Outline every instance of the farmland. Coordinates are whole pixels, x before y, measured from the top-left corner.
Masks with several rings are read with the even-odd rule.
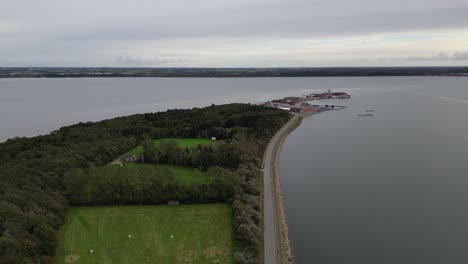
[[[98,207],[73,207],[69,209],[67,221],[59,231],[59,242],[56,257],[57,263],[170,263],[234,263],[233,250],[232,211],[228,204],[209,204],[211,205],[147,206],[120,206]]]
[[[157,139],[153,140],[154,145],[159,148],[159,144],[164,141],[175,141],[181,148],[192,147],[196,147],[199,145],[215,145],[222,141],[214,141],[209,139],[195,138],[166,138],[162,139]],[[139,146],[129,151],[128,153],[133,154],[139,154],[143,153],[144,150],[142,146]]]

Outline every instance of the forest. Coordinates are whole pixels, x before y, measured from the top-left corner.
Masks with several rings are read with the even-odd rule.
[[[235,143],[243,141],[239,139],[234,141],[230,139],[216,146],[205,144],[201,144],[196,147],[187,147],[183,148],[178,145],[175,141],[171,140],[163,141],[157,148],[154,144],[151,139],[147,139],[142,142],[142,145],[144,152],[139,158],[141,162],[145,163],[164,164],[169,164],[179,166],[190,166],[205,171],[212,166],[219,166],[232,168],[236,168],[240,161],[239,159],[243,150],[238,148],[238,144]]]
[[[0,263],[53,263],[56,246],[56,232],[64,222],[68,207],[80,205],[123,204],[158,204],[177,199],[186,203],[231,202],[234,210],[235,233],[237,244],[235,255],[238,263],[256,263],[260,235],[259,218],[261,178],[260,164],[264,149],[275,132],[290,118],[290,114],[280,110],[247,104],[229,104],[202,108],[171,110],[164,112],[139,114],[95,122],[80,123],[62,128],[45,135],[28,138],[14,138],[0,144]],[[157,157],[150,150],[146,156],[151,162],[184,163],[207,171],[215,181],[190,187],[182,186],[170,178],[170,173],[158,168],[142,168],[141,176],[127,179],[124,168],[118,168],[120,172],[112,171],[118,169],[106,165],[114,159],[148,140],[167,138],[207,138],[214,137],[226,141],[217,148],[199,148],[196,155],[191,155],[191,160],[175,159],[169,160],[169,156]]]
[[[75,169],[71,170],[65,174],[64,184],[68,194],[69,202],[74,205],[84,205],[88,206],[97,205],[162,204],[171,201],[179,201],[184,204],[197,203],[204,203],[227,202],[233,195],[233,173],[225,169],[214,167],[210,168],[208,173],[214,180],[209,183],[197,183],[196,181],[188,186],[177,181],[175,173],[169,169],[152,166],[141,166],[135,167],[110,165],[97,168],[81,169]]]

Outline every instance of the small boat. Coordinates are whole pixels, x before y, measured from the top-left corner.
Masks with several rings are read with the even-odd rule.
[[[366,113],[368,114],[358,114],[357,116],[361,117],[374,116],[374,114],[370,113]]]

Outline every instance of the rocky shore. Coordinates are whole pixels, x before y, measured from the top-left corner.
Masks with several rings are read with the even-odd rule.
[[[284,263],[295,263],[295,260],[292,247],[291,242],[289,235],[289,227],[287,219],[287,215],[284,207],[282,190],[281,185],[281,179],[279,173],[279,159],[281,150],[284,143],[288,135],[293,131],[300,125],[304,115],[298,115],[293,118],[298,118],[286,131],[279,139],[274,147],[274,151],[275,155],[273,163],[274,179],[274,183],[276,203],[278,215],[278,221],[280,226],[281,246],[281,256]]]

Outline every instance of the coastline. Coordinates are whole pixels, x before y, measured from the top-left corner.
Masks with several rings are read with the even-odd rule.
[[[277,209],[277,216],[279,225],[280,239],[280,251],[281,259],[282,263],[295,263],[295,260],[292,247],[291,242],[289,235],[289,226],[283,200],[283,194],[281,186],[281,180],[279,172],[279,160],[282,148],[283,145],[288,135],[293,132],[296,128],[300,126],[302,119],[307,115],[297,115],[295,120],[280,137],[276,143],[274,147],[273,171],[275,196],[275,202]]]
[[[282,147],[288,135],[299,127],[304,117],[312,115],[318,112],[306,112],[308,113],[293,114],[291,118],[274,136],[270,141],[265,151],[263,160],[264,172],[263,201],[263,214],[264,218],[263,233],[263,261],[260,263],[270,264],[291,263],[295,263],[292,245],[289,236],[289,230],[286,211],[283,202],[283,195],[281,187],[281,179],[279,173],[279,159]]]

